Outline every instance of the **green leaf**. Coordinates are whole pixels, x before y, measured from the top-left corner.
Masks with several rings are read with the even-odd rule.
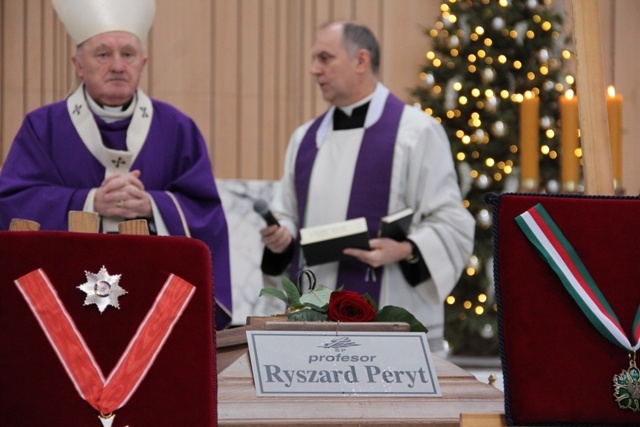
[[[288,319],[291,321],[307,321],[311,322],[322,321],[326,321],[327,319],[326,314],[312,309],[302,309],[289,314]]]
[[[365,293],[363,297],[369,302],[376,311],[378,310],[378,305],[375,299],[372,297],[367,293]]]
[[[260,292],[259,296],[261,296],[265,295],[275,297],[281,300],[286,304],[288,303],[287,295],[282,291],[278,289],[270,288],[263,288]]]
[[[328,304],[324,306],[320,307],[321,306],[317,306],[311,303],[304,303],[304,307],[323,313],[327,313],[328,309]]]
[[[309,291],[300,297],[300,303],[304,305],[311,304],[318,307],[323,307],[328,305],[330,297],[332,291],[328,288],[322,285],[317,285],[314,290]]]
[[[381,322],[405,322],[409,324],[411,332],[422,332],[427,333],[428,329],[409,312],[403,308],[395,306],[384,306],[377,314],[376,321]]]
[[[300,302],[300,294],[297,287],[295,285],[289,278],[283,276],[282,282],[283,288],[288,298],[288,306],[292,308],[299,308],[303,306]]]

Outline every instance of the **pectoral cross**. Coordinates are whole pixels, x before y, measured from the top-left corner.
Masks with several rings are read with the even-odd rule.
[[[111,161],[117,169],[120,165],[124,165],[127,163],[120,157],[119,156],[117,160],[113,160]]]

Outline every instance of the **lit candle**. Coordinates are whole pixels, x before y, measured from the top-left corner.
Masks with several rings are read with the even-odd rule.
[[[565,95],[560,97],[561,138],[561,179],[563,191],[571,192],[575,192],[579,183],[579,157],[576,152],[578,149],[578,102],[572,90],[568,90]]]
[[[616,94],[613,86],[609,86],[607,90],[608,95],[606,101],[607,105],[609,129],[612,163],[612,167],[614,183],[614,188],[617,190],[621,189],[622,169],[622,106],[623,96]]]
[[[520,106],[520,147],[521,189],[525,191],[536,191],[539,186],[539,99],[532,92],[528,91],[525,94]]]

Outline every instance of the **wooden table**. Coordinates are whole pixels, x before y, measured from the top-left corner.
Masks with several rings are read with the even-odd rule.
[[[257,397],[247,349],[240,345],[217,360],[225,360],[218,373],[218,422],[220,426],[324,426],[460,426],[461,414],[491,414],[494,418],[504,413],[504,400],[502,392],[491,385],[477,381],[472,374],[432,353],[433,361],[442,393],[442,398],[372,397]]]

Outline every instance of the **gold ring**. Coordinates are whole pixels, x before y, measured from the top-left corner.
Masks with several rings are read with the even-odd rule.
[[[117,207],[122,208],[124,207],[124,203],[123,200],[119,200],[117,203]]]

